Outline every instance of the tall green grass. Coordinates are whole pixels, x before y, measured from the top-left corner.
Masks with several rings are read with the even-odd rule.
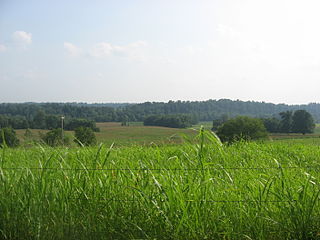
[[[105,146],[69,149],[65,148],[49,148],[38,145],[27,149],[20,148],[16,149],[4,148],[0,150],[0,239],[7,239],[315,239],[319,238],[320,220],[319,191],[320,150],[318,146],[276,142],[267,144],[242,142],[228,146],[223,145],[213,135],[201,131],[196,141],[177,146],[163,146],[116,148]]]

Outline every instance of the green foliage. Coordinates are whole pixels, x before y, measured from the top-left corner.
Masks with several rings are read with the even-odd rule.
[[[121,120],[121,126],[129,126],[129,119],[127,115],[124,115]]]
[[[223,115],[219,118],[218,119],[214,119],[212,122],[212,126],[211,130],[213,131],[217,131],[219,127],[229,119],[229,116],[226,114]]]
[[[184,136],[192,137],[196,135],[196,131],[189,129],[172,128],[162,127],[149,127],[143,126],[143,122],[138,123],[136,122],[134,123],[130,122],[130,126],[126,127],[121,127],[121,123],[98,123],[97,126],[101,129],[100,133],[96,135],[98,142],[103,142],[110,146],[114,142],[116,146],[147,145],[154,144],[161,145],[174,144],[183,142]]]
[[[121,126],[129,126],[129,122],[125,121],[122,121],[121,124]]]
[[[191,116],[185,115],[151,115],[153,116],[146,117],[144,120],[144,125],[147,126],[159,126],[175,128],[184,128],[191,127],[194,123],[192,120]]]
[[[304,110],[298,110],[294,112],[292,119],[293,120],[292,127],[292,132],[305,134],[306,133],[311,133],[314,131],[315,125],[313,118],[311,115],[311,114]]]
[[[71,119],[66,121],[65,128],[67,130],[74,130],[80,127],[83,127],[90,128],[94,131],[98,132],[99,130],[99,128],[97,128],[95,122],[91,120],[85,119]]]
[[[27,128],[24,134],[24,137],[29,140],[33,137],[33,135],[30,129],[28,128]]]
[[[70,140],[69,139],[64,133],[62,129],[60,128],[56,129],[51,130],[41,137],[44,142],[48,145],[52,147],[63,145],[68,145]]]
[[[226,122],[220,127],[218,129],[217,134],[221,140],[221,141],[226,142],[232,142],[240,140],[247,140],[264,138],[267,136],[267,132],[261,120],[259,119],[252,118],[245,116],[240,116],[233,119],[231,119]]]
[[[19,145],[19,140],[16,135],[16,133],[12,128],[6,127],[0,129],[0,147],[6,146],[11,147],[15,147]]]
[[[206,134],[200,134],[198,143],[160,147],[144,147],[140,146],[114,149],[108,146],[54,149],[41,146],[13,149],[0,149],[0,207],[1,211],[0,226],[0,239],[178,239],[308,239],[318,239],[320,226],[319,175],[318,171],[320,150],[318,145],[286,144],[275,141],[263,144],[254,142],[241,142],[230,145],[220,145],[218,140],[208,141]]]
[[[268,132],[272,133],[276,133],[280,131],[280,120],[276,118],[263,118],[262,120],[265,127]]]
[[[29,127],[29,123],[25,117],[21,116],[14,116],[0,115],[0,128],[7,127],[11,127],[15,129],[25,129]]]
[[[290,133],[292,129],[292,118],[293,112],[291,111],[286,111],[284,112],[280,112],[279,114],[281,118],[281,120],[279,126],[279,131],[283,133]]]
[[[297,110],[294,112],[290,111],[280,112],[279,114],[281,118],[280,122],[278,119],[274,118],[263,119],[264,124],[268,132],[272,132],[272,133],[276,132],[285,133],[300,133],[304,134],[307,133],[311,133],[314,131],[315,125],[314,120],[311,114],[305,110]]]
[[[43,110],[39,110],[35,116],[32,123],[33,128],[42,129],[46,129],[46,116],[44,111]]]
[[[96,138],[94,133],[92,129],[88,127],[80,127],[76,129],[75,130],[75,140],[73,140],[81,146],[87,146],[96,144]]]
[[[36,129],[46,129],[50,130],[55,129],[61,127],[61,116],[59,115],[46,114],[43,110],[39,110],[34,116],[34,117],[27,120],[27,118],[23,116],[14,116],[0,115],[0,127],[11,127],[15,129],[25,129],[29,128]],[[96,123],[92,120],[88,119],[83,119],[73,118],[67,117],[65,124],[64,129],[69,130],[73,130],[81,126],[88,127],[92,128],[94,131],[99,132],[99,128],[96,127]]]
[[[39,123],[38,128],[43,127],[48,123],[41,111],[46,115],[65,116],[70,119],[72,118],[87,119],[97,122],[111,122],[113,121],[122,122],[126,116],[129,121],[143,121],[145,117],[152,115],[167,115],[182,114],[191,115],[199,121],[211,121],[214,119],[218,119],[227,114],[231,117],[241,115],[245,115],[253,117],[270,117],[280,112],[293,111],[299,109],[305,109],[314,116],[316,120],[320,120],[320,104],[313,103],[306,105],[293,105],[277,104],[249,101],[234,101],[227,99],[222,99],[218,100],[196,101],[182,101],[156,102],[147,102],[139,104],[96,104],[74,103],[23,103],[19,104],[13,103],[8,104],[6,103],[0,104],[0,115],[6,115],[11,117],[9,118],[17,117],[16,125],[27,124],[30,125],[21,128],[33,127],[31,123],[35,118]],[[14,125],[10,127],[16,128]],[[46,126],[47,130],[50,127]],[[55,125],[50,128],[55,128]],[[2,127],[7,125],[1,125]]]
[[[61,118],[60,116],[52,115],[45,115],[45,129],[51,129],[49,130],[59,128],[61,125]]]

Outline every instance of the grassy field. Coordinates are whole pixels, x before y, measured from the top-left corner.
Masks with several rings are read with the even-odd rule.
[[[173,144],[179,144],[183,142],[184,137],[190,138],[194,136],[198,133],[192,129],[181,129],[161,127],[157,127],[145,126],[140,122],[132,123],[128,126],[121,126],[121,123],[115,122],[106,122],[104,123],[97,123],[97,127],[100,128],[100,132],[96,132],[97,141],[109,145],[115,142],[115,146],[147,145],[154,144],[160,145]],[[40,135],[44,134],[49,130],[31,129],[32,136],[28,138],[25,135],[26,130],[16,130],[17,135],[21,142],[25,145],[29,145],[33,140],[40,141]],[[65,134],[72,140],[74,137],[74,131],[65,131]]]
[[[0,239],[319,239],[320,217],[319,193],[320,189],[320,150],[318,145],[272,141],[267,143],[244,142],[227,146],[221,145],[210,133],[198,135],[194,143],[166,146],[135,146],[110,149],[108,145],[84,148],[50,148],[35,146],[30,148],[0,149]]]
[[[199,129],[202,127],[207,130],[211,130],[212,126],[212,121],[204,121],[200,122],[192,127],[192,128]]]
[[[202,125],[207,130],[211,129],[212,122],[201,122],[188,129],[180,129],[161,127],[157,127],[143,126],[143,122],[130,122],[128,126],[121,126],[121,123],[115,122],[106,122],[97,124],[101,131],[96,133],[97,140],[107,145],[111,145],[113,142],[117,146],[146,145],[154,144],[159,145],[176,144],[184,142],[184,137],[191,138],[195,136],[197,132],[193,129],[199,130]],[[314,133],[302,135],[303,134],[271,134],[269,137],[270,140],[279,140],[302,139],[306,139],[306,142],[317,142],[320,137],[320,126],[318,123]],[[16,130],[18,136],[23,145],[30,145],[31,140],[40,141],[40,135],[46,134],[47,130],[31,129],[32,137],[27,139],[24,135],[26,130]],[[72,140],[74,135],[73,131],[65,131],[65,134]],[[314,140],[310,140],[311,137]]]
[[[191,129],[181,129],[162,127],[144,126],[138,123],[134,124],[130,123],[130,126],[123,126],[119,123],[112,122],[110,123],[97,123],[97,127],[100,127],[100,132],[96,133],[97,139],[99,141],[110,145],[113,142],[118,146],[136,145],[137,144],[141,145],[158,144],[172,144],[183,143],[183,136],[190,137],[194,136],[198,133]]]

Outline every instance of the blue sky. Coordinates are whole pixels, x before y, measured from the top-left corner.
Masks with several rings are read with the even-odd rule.
[[[28,101],[47,102],[129,102],[183,100],[201,100],[225,98],[283,103],[297,103],[320,102],[318,93],[320,74],[320,34],[318,28],[320,18],[318,11],[320,4],[315,0],[295,1],[229,0],[222,1],[208,0],[164,0],[160,1],[154,0],[88,1],[0,0],[0,81],[1,89],[0,102],[24,102]]]

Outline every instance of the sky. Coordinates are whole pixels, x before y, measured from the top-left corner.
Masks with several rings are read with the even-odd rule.
[[[312,102],[320,102],[320,13],[320,1],[315,0],[166,0],[56,0],[0,0],[0,102],[133,102],[183,100],[198,101],[221,98],[293,104],[306,104]]]

